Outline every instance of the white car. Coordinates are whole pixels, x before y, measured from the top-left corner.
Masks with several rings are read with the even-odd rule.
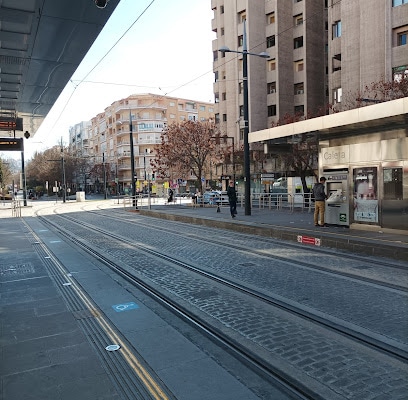
[[[287,188],[287,178],[283,177],[279,178],[273,183],[273,188]]]

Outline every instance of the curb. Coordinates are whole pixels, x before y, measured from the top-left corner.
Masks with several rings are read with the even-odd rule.
[[[403,261],[408,261],[408,247],[403,247],[391,242],[385,243],[366,238],[347,237],[346,238],[339,234],[326,232],[322,235],[310,230],[296,228],[296,229],[279,226],[262,226],[247,222],[237,221],[215,220],[211,218],[201,217],[195,217],[143,209],[141,209],[139,213],[146,216],[168,220],[224,229],[243,233],[269,237],[275,239],[297,242],[299,235],[305,235],[319,240],[319,244],[321,247],[346,251],[377,257],[383,257]]]

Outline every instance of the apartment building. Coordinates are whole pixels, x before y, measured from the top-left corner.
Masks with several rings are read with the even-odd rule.
[[[267,59],[248,55],[248,81],[249,127],[250,132],[270,127],[286,114],[292,115],[313,112],[326,103],[328,98],[327,72],[327,13],[324,0],[290,0],[282,1],[274,0],[262,1],[240,0],[212,0],[211,4],[214,14],[211,27],[217,36],[213,43],[214,73],[215,77],[214,88],[216,108],[216,118],[219,122],[221,129],[227,132],[229,136],[234,135],[242,144],[243,136],[243,126],[242,55],[234,53],[222,53],[217,50],[224,46],[237,51],[242,51],[244,22],[246,26],[247,50],[252,53],[266,52],[271,56]]]
[[[155,155],[155,147],[161,143],[161,135],[163,130],[168,124],[191,120],[202,122],[214,117],[214,104],[173,97],[151,94],[136,94],[114,102],[101,113],[91,119],[89,133],[89,150],[88,155],[107,169],[107,187],[114,192],[129,193],[131,189],[131,151],[130,138],[133,138],[135,176],[137,180],[136,188],[139,192],[146,190],[149,180],[153,183],[153,192],[160,193],[163,189],[163,183],[150,168],[150,161]]]
[[[70,153],[78,157],[89,157],[89,133],[91,125],[90,121],[82,121],[69,128],[69,145]]]
[[[328,9],[329,35],[328,49],[329,61],[329,100],[332,104],[341,103],[347,103],[342,106],[338,104],[338,110],[350,108],[353,103],[353,97],[360,93],[364,93],[366,86],[374,82],[391,81],[408,75],[408,51],[407,47],[408,31],[408,0],[362,0],[358,1],[350,0],[330,0]],[[364,100],[368,102],[373,99],[368,98]]]

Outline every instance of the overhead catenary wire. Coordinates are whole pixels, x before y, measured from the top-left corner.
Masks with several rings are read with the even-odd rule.
[[[77,81],[69,80],[75,88],[65,103],[61,111],[55,121],[51,129],[52,132],[71,100],[77,88],[83,83],[94,83],[119,86],[128,86],[150,88],[156,88],[156,87],[131,84],[124,84],[111,82],[102,82],[86,81],[86,79],[101,63],[118,44],[147,11],[153,4],[157,0],[152,0],[125,31],[117,40],[88,72],[81,80]],[[177,86],[173,89],[163,94],[162,97],[173,93],[182,88],[191,84],[206,75],[215,71],[211,70],[198,75],[199,76]],[[278,37],[283,35],[296,27],[293,25],[279,32],[274,36]],[[266,45],[266,39],[262,42],[252,47],[247,51],[251,51],[260,46]],[[303,24],[314,18],[319,13],[315,13],[304,19]],[[237,54],[236,56],[218,66],[218,68],[223,66],[239,57]],[[337,1],[333,0],[332,4],[326,8],[331,8],[340,3],[342,0]],[[146,110],[149,106],[145,106]]]

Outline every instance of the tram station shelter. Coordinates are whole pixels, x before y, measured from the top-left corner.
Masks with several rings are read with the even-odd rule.
[[[327,223],[345,225],[357,229],[390,229],[408,232],[408,97],[403,98],[280,126],[249,133],[249,143],[266,143],[269,151],[273,152],[273,146],[284,141],[289,144],[303,136],[308,137],[314,136],[318,140],[319,156],[319,175],[327,177],[326,188],[329,198],[326,203]]]
[[[23,140],[34,137],[41,124],[111,16],[120,0],[97,1],[93,0],[48,1],[44,0],[0,0],[0,137],[4,138],[0,143],[0,151],[21,150]],[[10,137],[16,140],[5,140]]]

